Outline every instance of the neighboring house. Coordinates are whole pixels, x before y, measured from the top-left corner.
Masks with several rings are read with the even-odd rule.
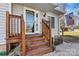
[[[51,22],[52,27],[51,25],[52,29],[52,33],[51,31],[52,35],[53,39],[55,35],[61,36],[60,35],[60,25],[58,24],[60,24],[59,20],[59,16],[64,14],[64,11],[60,11],[59,9],[54,9],[59,6],[56,4],[52,4],[44,3],[46,4],[42,3],[10,3],[12,4],[8,3],[7,4],[5,3],[1,3],[0,6],[0,53],[2,51],[6,51],[6,11],[10,11],[8,12],[14,15],[19,15],[19,16],[23,14],[24,19],[25,23],[25,34],[29,34],[42,33],[42,19],[45,12],[46,14],[46,20],[51,20],[52,24]],[[30,19],[32,20],[29,20]]]
[[[73,15],[65,14],[61,17],[63,19],[65,24],[65,28],[70,28],[77,29],[77,28],[79,25],[79,17],[77,15],[71,14]],[[70,16],[72,17],[69,17]]]
[[[79,26],[79,17],[77,16],[73,16],[74,21],[74,25],[77,26]]]

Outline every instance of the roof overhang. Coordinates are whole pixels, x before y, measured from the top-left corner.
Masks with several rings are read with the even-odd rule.
[[[15,3],[26,7],[27,7],[38,10],[44,12],[49,12],[54,13],[60,15],[58,14],[63,14],[63,13],[57,10],[54,9],[59,5],[55,3]]]

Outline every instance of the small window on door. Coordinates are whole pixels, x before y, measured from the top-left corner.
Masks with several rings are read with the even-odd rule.
[[[36,18],[38,18],[38,13],[36,13]]]
[[[54,17],[51,17],[51,27],[54,28],[55,28],[55,21]]]
[[[36,13],[36,31],[38,31],[38,13]]]

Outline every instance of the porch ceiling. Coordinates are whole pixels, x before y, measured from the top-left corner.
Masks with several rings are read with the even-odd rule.
[[[53,3],[19,3],[17,4],[21,5],[31,8],[45,12],[52,12],[54,9],[55,8],[57,7],[57,4]]]

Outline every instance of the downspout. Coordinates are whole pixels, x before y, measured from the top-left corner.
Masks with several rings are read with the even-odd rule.
[[[58,37],[60,37],[60,17],[58,17]]]
[[[59,22],[60,18],[58,15],[58,44],[60,44],[60,20]]]

